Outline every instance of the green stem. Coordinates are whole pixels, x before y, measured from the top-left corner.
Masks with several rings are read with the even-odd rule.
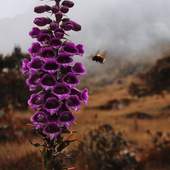
[[[44,166],[45,170],[63,170],[65,169],[63,164],[63,160],[60,158],[56,156],[53,156],[53,152],[52,150],[48,150],[44,149],[43,153],[44,161]]]

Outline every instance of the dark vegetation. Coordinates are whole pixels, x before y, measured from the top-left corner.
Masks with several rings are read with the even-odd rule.
[[[124,98],[119,100],[118,99],[114,99],[109,101],[106,103],[102,105],[95,107],[95,109],[104,110],[119,110],[128,106],[133,102],[135,101],[133,99],[125,98]]]
[[[0,142],[9,141],[13,141],[17,140],[22,137],[24,138],[23,135],[24,133],[27,137],[27,132],[29,131],[28,127],[26,127],[27,122],[28,124],[28,119],[20,118],[15,118],[14,111],[21,110],[26,110],[27,108],[27,102],[28,90],[25,84],[25,81],[20,70],[21,63],[22,59],[28,56],[28,54],[23,53],[20,48],[21,47],[15,47],[12,53],[8,55],[4,56],[5,55],[0,54]]]
[[[0,117],[0,144],[4,143],[5,142],[17,142],[15,141],[21,142],[19,141],[26,139],[24,138],[30,139],[35,135],[36,135],[32,130],[32,126],[29,125],[30,121],[28,116],[21,115],[17,115],[11,110],[7,108],[4,110],[4,114]]]
[[[80,143],[77,151],[78,169],[89,170],[147,170],[156,170],[152,167],[159,167],[160,170],[162,165],[168,170],[170,158],[169,154],[170,148],[170,137],[169,133],[165,133],[158,131],[152,134],[150,131],[146,131],[150,139],[149,139],[152,145],[150,148],[141,148],[141,146],[137,144],[136,146],[133,141],[129,141],[124,133],[118,132],[114,130],[110,124],[103,124],[97,128],[92,130],[84,137]]]
[[[126,118],[132,119],[130,118],[132,118],[144,120],[150,120],[154,118],[153,115],[149,114],[150,113],[140,112],[131,112],[133,113],[128,113],[126,114]]]
[[[134,154],[131,150],[130,146],[128,142],[122,135],[120,132],[115,132],[112,127],[112,126],[108,124],[103,124],[105,125],[102,125],[97,129],[90,131],[87,136],[83,139],[79,146],[79,149],[80,153],[79,157],[81,157],[81,167],[85,166],[87,165],[89,170],[119,170],[139,170],[139,165],[136,159]]]
[[[169,80],[170,74],[170,56],[168,56],[157,60],[157,61],[154,66],[150,68],[150,70],[145,73],[139,74],[138,77],[138,82],[132,82],[129,88],[129,92],[131,95],[140,97],[150,95],[162,93],[164,90],[169,91],[170,89],[170,78]]]
[[[26,109],[27,107],[26,99],[28,95],[28,90],[25,84],[24,78],[23,77],[20,71],[21,60],[27,56],[28,54],[23,53],[19,47],[15,47],[13,51],[10,55],[2,56],[4,55],[0,54],[0,96],[0,109],[2,109],[10,106],[14,109]]]

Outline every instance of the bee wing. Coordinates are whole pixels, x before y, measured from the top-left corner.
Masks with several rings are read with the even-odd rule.
[[[106,57],[103,58],[103,64],[106,60]]]

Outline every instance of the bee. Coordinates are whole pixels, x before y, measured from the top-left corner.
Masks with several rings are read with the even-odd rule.
[[[106,60],[106,56],[105,52],[96,51],[98,52],[90,58],[92,58],[92,61],[99,62],[97,63],[104,64],[105,60]]]

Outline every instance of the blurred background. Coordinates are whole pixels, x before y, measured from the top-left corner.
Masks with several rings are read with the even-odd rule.
[[[80,170],[170,170],[170,164],[170,54],[170,1],[166,0],[109,0],[105,1],[93,0],[82,1],[74,0],[75,6],[70,13],[70,17],[81,24],[83,29],[78,33],[70,32],[70,38],[76,42],[85,44],[86,52],[84,56],[79,58],[87,67],[88,73],[81,81],[80,88],[88,87],[90,92],[89,104],[76,114],[77,118],[77,124],[72,128],[77,131],[76,137],[81,141],[74,144],[67,152],[74,158],[71,162]],[[37,141],[36,133],[32,131],[29,120],[32,113],[27,106],[27,100],[30,95],[23,76],[20,71],[21,60],[28,56],[27,50],[33,41],[28,35],[33,25],[32,21],[35,16],[33,9],[37,4],[52,3],[47,0],[43,1],[37,0],[7,0],[1,2],[0,11],[0,170],[43,170],[39,153],[40,149],[32,146],[30,141]],[[94,56],[101,58],[106,61],[103,63],[93,61]]]

